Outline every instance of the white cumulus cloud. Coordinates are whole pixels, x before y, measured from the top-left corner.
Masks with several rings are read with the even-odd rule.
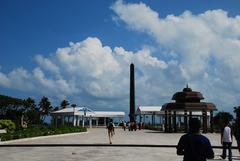
[[[60,47],[49,56],[35,55],[36,67],[31,70],[27,70],[22,67],[17,68],[7,73],[0,71],[0,87],[16,89],[22,91],[26,91],[59,99],[69,98],[79,105],[87,105],[95,108],[107,108],[128,110],[129,102],[129,64],[135,63],[136,91],[136,101],[137,105],[161,105],[166,102],[170,102],[171,96],[177,91],[181,91],[187,82],[194,90],[202,92],[207,101],[213,102],[217,104],[219,109],[228,108],[225,110],[231,111],[233,106],[238,105],[238,101],[240,97],[240,69],[240,28],[240,20],[239,16],[229,17],[226,11],[222,10],[210,10],[196,15],[187,10],[179,15],[174,15],[170,14],[165,17],[160,17],[161,13],[158,13],[142,2],[138,3],[126,3],[120,0],[114,3],[111,7],[115,14],[114,21],[120,21],[125,23],[128,29],[137,32],[141,32],[154,39],[159,46],[153,46],[156,51],[151,50],[151,44],[147,44],[143,47],[136,51],[129,51],[120,45],[112,47],[102,43],[100,39],[96,37],[89,37],[78,42],[71,42],[65,47]],[[118,27],[121,27],[122,23],[118,23]]]
[[[197,15],[192,14],[190,11],[186,11],[179,15],[170,14],[165,17],[161,17],[159,13],[158,13],[142,2],[138,3],[126,3],[122,0],[118,0],[110,7],[115,13],[115,20],[124,22],[130,30],[144,33],[150,36],[158,43],[160,47],[164,49],[164,54],[168,54],[170,58],[169,65],[174,62],[176,68],[168,68],[168,73],[165,73],[165,76],[175,71],[175,78],[182,80],[182,82],[187,82],[204,93],[213,101],[220,104],[225,107],[231,108],[238,103],[239,97],[239,80],[240,70],[236,70],[240,68],[240,16],[230,17],[226,11],[220,9],[216,10],[209,10]],[[224,95],[229,98],[230,102],[219,100]],[[172,84],[172,88],[176,88],[176,84]],[[170,74],[170,79],[174,78],[174,76]],[[161,52],[158,57],[164,56]]]

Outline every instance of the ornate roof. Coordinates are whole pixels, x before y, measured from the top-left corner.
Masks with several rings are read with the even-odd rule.
[[[200,101],[204,99],[203,95],[199,92],[195,91],[192,91],[192,89],[188,87],[188,84],[187,87],[182,90],[181,92],[177,92],[173,95],[172,100],[175,100],[175,102],[167,103],[162,106],[162,110],[205,110],[216,110],[216,108],[215,104],[211,103],[203,102]]]
[[[199,101],[204,99],[203,95],[199,92],[195,91],[191,91],[193,90],[187,86],[188,87],[184,88],[182,92],[178,92],[173,95],[172,100],[174,100],[178,103],[179,102],[201,102]]]

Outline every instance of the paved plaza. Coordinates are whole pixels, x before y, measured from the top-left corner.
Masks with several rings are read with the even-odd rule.
[[[181,161],[183,156],[176,156],[176,148],[136,147],[0,147],[0,160],[3,161],[72,161]],[[91,129],[88,129],[88,133],[72,134],[60,136],[53,136],[40,138],[17,140],[19,141],[10,141],[3,144],[108,144],[107,130],[103,128],[95,128]],[[116,129],[116,134],[113,139],[113,144],[142,144],[165,145],[176,145],[179,139],[182,134],[167,134],[149,130],[133,131],[131,132],[120,129]],[[212,145],[216,146],[220,146],[220,134],[207,134],[206,136],[210,139]],[[221,149],[214,149],[215,155],[215,160],[221,160],[219,156],[221,153]],[[233,150],[233,160],[240,160],[237,150]],[[235,139],[233,145],[236,146]]]

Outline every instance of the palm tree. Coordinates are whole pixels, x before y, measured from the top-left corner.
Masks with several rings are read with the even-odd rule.
[[[21,126],[24,128],[26,128],[28,124],[33,118],[32,118],[30,113],[36,109],[36,105],[34,99],[33,99],[29,97],[28,98],[23,100],[23,106],[21,120]]]
[[[63,100],[60,105],[61,108],[63,109],[67,107],[67,106],[71,104],[66,100]]]
[[[51,105],[51,103],[47,97],[43,96],[40,102],[39,101],[39,106],[41,114],[41,120],[44,121],[46,116],[48,116],[52,110],[53,108]]]

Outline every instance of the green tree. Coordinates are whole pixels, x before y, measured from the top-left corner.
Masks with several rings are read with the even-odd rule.
[[[51,103],[47,97],[43,96],[39,103],[39,107],[41,115],[41,119],[44,123],[44,121],[46,117],[47,116],[48,116],[53,109],[53,106],[52,108]]]
[[[59,109],[59,107],[57,106],[55,107],[54,107],[53,111],[58,111]]]
[[[229,122],[233,120],[233,114],[232,116],[229,112],[225,112],[221,111],[223,112],[219,112],[214,116],[213,120],[216,130],[219,131],[224,128],[225,124],[225,122]]]
[[[3,95],[0,95],[0,117],[1,119],[5,119],[12,120],[16,125],[18,128],[21,124],[21,119],[23,107],[23,100],[16,98]]]
[[[25,120],[27,123],[28,124],[34,125],[39,124],[41,123],[40,116],[40,112],[36,105],[35,100],[29,97],[29,99],[28,97],[25,101],[24,99],[24,108],[25,106],[24,116]]]
[[[60,105],[61,109],[63,109],[70,105],[70,104],[67,100],[63,100]]]
[[[235,108],[234,106],[234,112],[236,116],[235,120],[234,121],[233,128],[233,132],[236,139],[239,140],[240,134],[240,106],[236,106]]]

